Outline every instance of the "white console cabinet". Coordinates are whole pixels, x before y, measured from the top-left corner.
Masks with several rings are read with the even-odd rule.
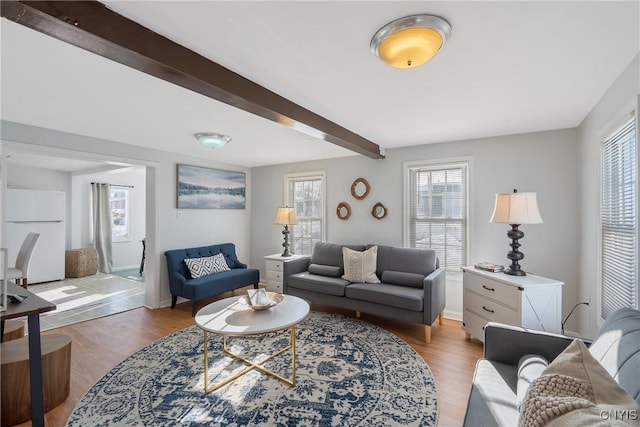
[[[484,326],[491,321],[532,329],[556,333],[561,333],[562,299],[562,282],[534,275],[518,276],[513,276],[502,273],[494,273],[476,269],[472,267],[463,267],[463,326],[466,338],[473,336],[484,342]]]
[[[284,263],[293,259],[299,258],[301,256],[293,255],[289,257],[284,257],[279,254],[265,256],[266,270],[266,282],[267,290],[272,292],[283,293],[283,271]]]

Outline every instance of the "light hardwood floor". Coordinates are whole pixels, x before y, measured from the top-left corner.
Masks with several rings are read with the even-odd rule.
[[[63,426],[75,406],[90,387],[119,362],[134,352],[162,337],[195,324],[191,314],[191,303],[183,303],[173,310],[166,308],[154,310],[141,308],[122,313],[52,330],[44,333],[64,333],[72,337],[71,384],[70,394],[66,401],[46,414],[46,422],[49,427]],[[445,319],[443,325],[434,325],[432,329],[432,343],[427,345],[424,341],[424,330],[422,326],[387,319],[362,313],[361,319],[377,325],[397,335],[409,344],[423,357],[435,377],[439,399],[439,426],[460,426],[463,420],[469,390],[476,361],[482,356],[482,343],[476,340],[465,340],[460,322]],[[356,313],[312,304],[312,310],[332,312],[354,317]],[[227,293],[219,297],[228,297],[233,293]],[[242,294],[241,289],[234,294]],[[20,426],[30,426],[29,422]]]

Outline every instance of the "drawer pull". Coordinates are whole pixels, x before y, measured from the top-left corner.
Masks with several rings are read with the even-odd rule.
[[[491,313],[495,313],[495,310],[489,309],[485,306],[484,305],[482,306],[483,310],[484,310]]]
[[[482,284],[483,289],[488,290],[493,292],[496,290],[493,288],[491,288],[483,284],[483,286]]]

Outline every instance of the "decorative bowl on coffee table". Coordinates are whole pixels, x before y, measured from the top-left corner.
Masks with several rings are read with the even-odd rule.
[[[246,305],[252,309],[258,311],[270,309],[283,301],[283,295],[275,292],[265,292],[262,288],[257,290],[248,290],[246,295],[241,296],[239,300],[241,303]]]

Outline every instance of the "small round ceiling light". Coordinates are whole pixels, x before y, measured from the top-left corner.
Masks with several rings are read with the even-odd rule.
[[[212,148],[212,149],[225,147],[231,140],[231,137],[223,134],[207,132],[203,132],[194,134],[195,138],[200,142],[200,144],[207,148]]]
[[[387,24],[378,30],[372,39],[370,45],[372,52],[384,62],[395,68],[405,69],[418,67],[433,58],[442,47],[451,33],[451,26],[447,21],[438,16],[421,14],[422,15],[413,15],[398,19]]]

